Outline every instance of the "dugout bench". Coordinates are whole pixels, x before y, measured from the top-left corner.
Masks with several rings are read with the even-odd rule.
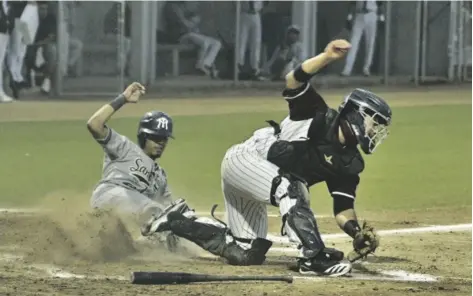
[[[180,73],[180,63],[181,53],[195,51],[195,47],[193,45],[181,44],[158,44],[156,47],[156,54],[163,52],[170,52],[171,56],[172,69],[171,70],[172,76],[177,77]],[[99,43],[95,44],[84,44],[83,55],[91,57],[96,56],[107,55],[111,55],[116,54],[117,44],[103,43]]]

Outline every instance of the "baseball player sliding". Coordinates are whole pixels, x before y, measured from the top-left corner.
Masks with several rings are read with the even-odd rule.
[[[159,215],[172,201],[165,171],[156,161],[161,157],[173,132],[173,122],[170,116],[163,112],[153,111],[146,113],[141,119],[138,126],[137,136],[138,144],[136,144],[126,137],[109,128],[106,124],[113,114],[128,103],[137,103],[141,95],[145,94],[145,88],[140,84],[135,82],[128,86],[125,91],[111,102],[103,106],[93,114],[87,123],[88,129],[94,138],[102,147],[105,153],[102,177],[92,194],[90,203],[93,208],[104,209],[112,209],[122,213],[135,215],[140,224],[144,223],[153,215]]]
[[[333,212],[337,223],[342,230],[353,239],[354,251],[347,255],[349,261],[354,261],[376,250],[379,242],[373,228],[366,224],[360,226],[354,208],[356,190],[360,179],[359,175],[364,169],[364,162],[358,147],[366,154],[371,154],[386,137],[391,120],[391,109],[383,99],[366,90],[356,89],[347,95],[337,111],[328,107],[324,100],[310,84],[310,79],[324,66],[343,57],[351,46],[345,40],[335,40],[328,44],[324,52],[303,62],[286,76],[286,87],[282,94],[288,103],[289,115],[279,124],[269,120],[271,126],[256,130],[249,139],[233,146],[226,152],[221,167],[221,180],[225,203],[228,226],[221,223],[211,223],[201,218],[192,217],[185,202],[176,203],[161,216],[151,220],[143,230],[145,236],[157,231],[170,230],[176,235],[192,241],[213,254],[226,258],[231,265],[258,265],[263,263],[272,242],[266,239],[268,230],[267,205],[277,206],[282,217],[284,232],[292,242],[300,243],[299,271],[304,274],[339,276],[349,273],[352,268],[351,263],[344,260],[343,252],[325,246],[318,229],[317,223],[309,204],[309,187],[324,181],[333,199]]]

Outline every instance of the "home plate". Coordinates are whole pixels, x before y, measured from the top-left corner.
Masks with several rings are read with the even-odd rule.
[[[361,280],[384,281],[416,282],[434,282],[438,281],[438,278],[434,276],[426,274],[412,273],[407,272],[402,270],[380,270],[373,274],[359,273],[354,270],[351,274],[346,276],[340,277],[337,279]],[[294,276],[294,280],[320,281],[330,279],[334,279],[333,277],[313,276]]]

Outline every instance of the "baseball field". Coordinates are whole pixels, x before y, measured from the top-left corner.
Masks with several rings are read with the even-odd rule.
[[[356,204],[359,219],[371,222],[379,232],[382,242],[375,255],[355,265],[351,278],[304,278],[294,271],[295,248],[279,237],[280,221],[276,208],[271,208],[270,231],[275,243],[264,266],[244,267],[229,266],[189,245],[180,253],[169,253],[160,245],[138,239],[138,232],[133,222],[107,213],[94,213],[89,208],[90,193],[101,175],[102,150],[89,135],[85,124],[89,116],[107,101],[29,101],[0,105],[0,209],[0,295],[289,295],[472,295],[471,234],[472,160],[472,98],[471,85],[390,90],[376,89],[393,107],[393,122],[389,137],[372,156],[366,156],[366,170],[362,173]],[[156,98],[147,94],[137,105],[127,105],[113,117],[109,125],[134,140],[139,117],[150,109],[162,110],[173,116],[176,139],[170,142],[160,162],[168,174],[169,184],[176,197],[183,197],[202,214],[208,215],[213,204],[219,204],[217,211],[223,211],[223,201],[220,189],[220,161],[228,147],[249,137],[254,130],[265,125],[265,120],[281,120],[286,114],[286,102],[276,92],[265,97],[188,99]],[[128,276],[131,271],[177,271],[227,275],[297,275],[293,284],[268,282],[220,283],[156,286],[136,286],[129,283]],[[348,252],[351,247],[350,240],[337,227],[331,213],[332,201],[323,183],[311,189],[312,199],[311,204],[327,244]],[[330,106],[336,107],[348,91],[328,90],[322,92]]]

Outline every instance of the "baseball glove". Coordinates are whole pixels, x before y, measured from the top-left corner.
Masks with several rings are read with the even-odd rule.
[[[376,249],[379,245],[380,240],[379,236],[375,233],[374,228],[365,221],[361,230],[356,235],[353,241],[353,248],[355,249],[348,254],[347,259],[351,262],[353,262],[363,258],[366,258],[368,254],[374,253]]]

